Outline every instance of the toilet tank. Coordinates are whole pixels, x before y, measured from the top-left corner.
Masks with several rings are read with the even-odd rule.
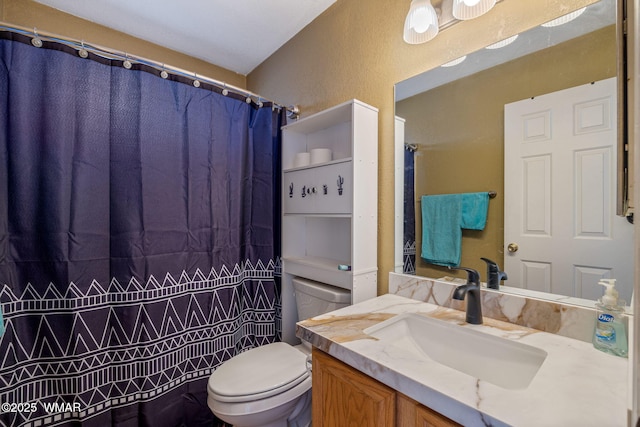
[[[351,299],[351,294],[349,290],[344,289],[311,280],[296,277],[293,280],[298,316],[298,320],[303,320],[313,317],[350,305]]]

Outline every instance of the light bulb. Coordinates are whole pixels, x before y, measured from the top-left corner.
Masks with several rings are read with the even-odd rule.
[[[409,12],[406,17],[404,25],[403,38],[408,44],[416,44],[423,43],[435,37],[438,32],[438,18],[435,10],[429,0],[412,0]]]
[[[416,32],[421,34],[428,30],[430,23],[430,18],[429,14],[425,8],[418,8],[413,14],[411,20],[411,26]]]
[[[463,20],[467,20],[476,18],[486,13],[493,8],[497,0],[453,0],[452,14],[456,19]]]

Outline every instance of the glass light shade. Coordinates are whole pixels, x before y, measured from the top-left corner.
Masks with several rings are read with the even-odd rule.
[[[403,35],[404,41],[410,44],[417,44],[426,42],[434,38],[438,33],[439,29],[437,13],[431,4],[429,0],[412,0],[410,9],[405,20],[404,31]]]
[[[586,7],[582,8],[553,20],[547,22],[541,25],[544,27],[553,27],[565,24],[575,19],[583,13],[586,9]]]
[[[516,35],[500,41],[496,43],[486,46],[486,49],[498,49],[506,46],[510,44],[515,41],[518,37],[518,33]]]
[[[480,16],[488,12],[495,4],[497,0],[454,0],[452,12],[454,18],[461,20],[469,20]]]
[[[460,57],[451,61],[441,65],[441,67],[450,67],[455,66],[461,63],[465,60],[467,56],[466,55],[461,57]]]

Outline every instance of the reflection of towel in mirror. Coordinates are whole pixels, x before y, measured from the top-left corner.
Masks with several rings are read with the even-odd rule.
[[[460,265],[462,229],[483,230],[486,224],[489,196],[488,192],[481,192],[477,193],[469,193],[422,196],[421,200],[422,220],[422,250],[421,257],[427,262],[438,265],[454,267]]]

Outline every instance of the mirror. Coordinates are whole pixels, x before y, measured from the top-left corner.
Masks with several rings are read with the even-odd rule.
[[[528,99],[543,99],[543,95],[614,78],[617,70],[616,25],[616,0],[602,0],[590,6],[573,21],[556,27],[537,27],[521,34],[509,45],[496,49],[483,49],[468,55],[459,65],[438,67],[396,84],[396,159],[396,182],[408,181],[396,187],[396,194],[404,194],[404,202],[396,197],[396,234],[406,229],[407,239],[396,238],[396,273],[414,269],[416,275],[437,278],[445,276],[465,277],[459,272],[427,263],[420,258],[421,235],[421,195],[494,191],[497,197],[490,199],[486,225],[483,230],[462,230],[461,266],[477,269],[485,282],[487,266],[480,258],[485,257],[497,262],[502,269],[510,261],[505,238],[505,208],[521,202],[505,198],[505,184],[511,185],[514,176],[504,177],[505,151],[505,105]],[[604,157],[613,175],[606,185],[604,198],[611,201],[611,215],[605,215],[608,223],[621,223],[623,239],[616,247],[623,265],[628,266],[628,273],[602,265],[578,265],[555,258],[549,268],[559,270],[562,263],[571,263],[568,278],[569,286],[554,287],[548,271],[541,269],[536,276],[536,264],[531,262],[533,274],[523,275],[518,271],[505,270],[511,277],[500,286],[501,291],[523,293],[523,288],[532,291],[558,294],[576,298],[574,302],[589,305],[604,292],[597,284],[598,278],[615,278],[621,298],[629,303],[633,287],[633,228],[626,218],[615,215],[615,183],[616,143],[612,142],[612,149]],[[554,206],[577,217],[576,196],[553,200]],[[616,103],[612,102],[611,119],[616,122]],[[594,176],[599,173],[586,171],[582,177]],[[610,249],[596,249],[595,253],[606,254]],[[613,135],[611,139],[615,140],[616,123],[612,123]],[[556,221],[555,230],[574,226],[559,226]],[[592,240],[610,240],[606,235]],[[408,161],[403,168],[402,155]],[[521,284],[515,276],[523,276]],[[570,247],[565,253],[576,251]],[[571,173],[566,180],[573,180]]]

